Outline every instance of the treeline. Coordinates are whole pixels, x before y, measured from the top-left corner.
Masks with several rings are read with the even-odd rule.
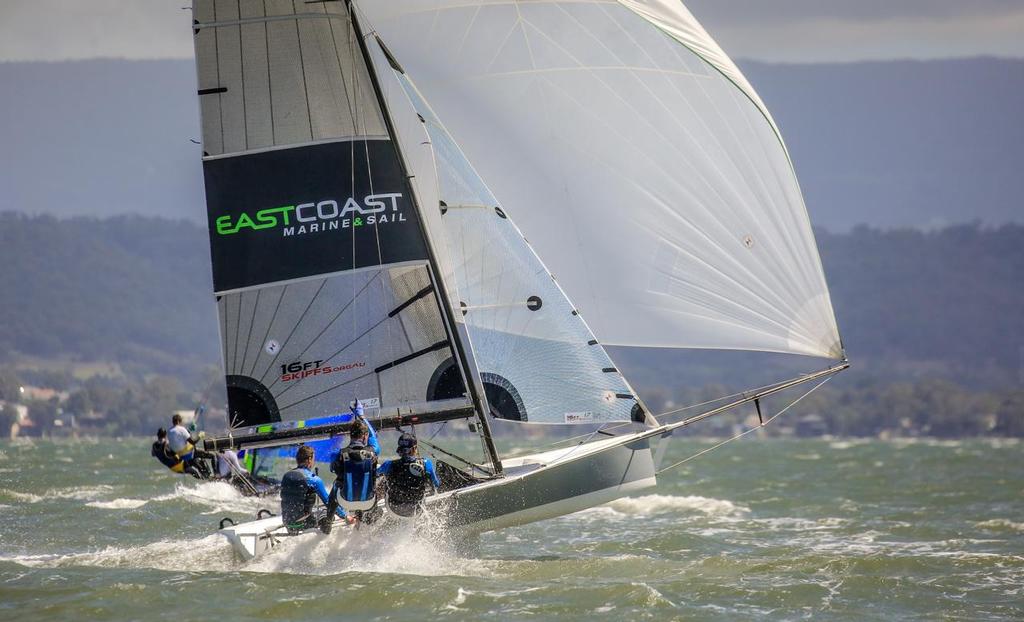
[[[56,396],[46,399],[25,399],[19,389],[26,381],[15,371],[9,368],[0,368],[0,401],[8,402],[0,411],[0,438],[4,438],[13,423],[17,422],[17,413],[12,403],[21,403],[28,407],[28,417],[33,425],[20,431],[22,435],[39,436],[75,431],[87,434],[101,434],[107,436],[145,436],[154,434],[158,426],[169,427],[171,413],[195,408],[203,396],[171,376],[156,375],[144,380],[132,381],[125,379],[96,376],[84,381],[74,381],[62,391],[68,396],[63,400]]]
[[[847,437],[874,437],[878,436],[955,438],[979,436],[1001,436],[1024,437],[1024,389],[974,390],[947,380],[933,379],[885,383],[854,378],[846,383],[841,376],[801,400],[772,426],[765,429],[768,434],[791,433],[799,435],[829,435]],[[701,408],[676,411],[677,407],[708,403],[704,409],[709,409],[721,402],[712,402],[736,390],[718,383],[669,393],[663,387],[643,388],[639,391],[653,411],[674,413],[664,419],[672,421],[701,412]],[[699,435],[724,435],[730,433],[735,425],[755,420],[756,412],[751,405],[736,410],[735,414],[695,424],[691,431]],[[765,419],[779,411],[812,387],[806,386],[764,400],[762,408]]]
[[[1024,226],[1008,225],[997,228],[962,225],[931,231],[858,228],[843,235],[818,230],[818,240],[841,330],[853,367],[801,405],[800,413],[819,412],[829,433],[867,436],[888,430],[934,435],[1019,434],[1020,391],[1024,385],[1024,289],[1019,287],[1024,271]],[[0,365],[15,371],[23,382],[70,392],[75,399],[65,410],[99,412],[121,433],[148,433],[174,410],[195,406],[194,391],[204,389],[220,358],[216,311],[212,295],[206,230],[190,222],[138,217],[57,219],[0,212]],[[758,354],[621,349],[612,351],[613,358],[655,410],[702,401],[706,397],[749,388],[811,369],[815,362],[768,359]],[[118,372],[96,370],[71,376],[73,366],[98,361]],[[42,422],[55,414],[36,404]]]

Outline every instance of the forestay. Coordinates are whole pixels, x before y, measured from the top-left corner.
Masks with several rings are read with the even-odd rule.
[[[829,295],[803,200],[787,151],[767,110],[738,69],[681,4],[665,0],[569,1],[445,0],[360,0],[358,4],[504,207],[511,214],[604,344],[761,350],[840,358],[843,354]]]
[[[203,129],[204,166],[215,292],[217,296],[232,427],[307,420],[346,410],[350,399],[361,398],[373,413],[387,414],[466,409],[465,375],[454,359],[451,339],[443,317],[420,219],[394,142],[390,139],[365,62],[344,4],[279,1],[197,0],[194,9],[197,65]]]

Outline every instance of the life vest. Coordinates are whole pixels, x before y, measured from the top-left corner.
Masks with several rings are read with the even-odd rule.
[[[332,470],[337,474],[336,488],[338,497],[338,504],[347,511],[362,511],[369,510],[376,506],[377,501],[375,492],[376,480],[377,458],[372,449],[364,446],[354,446],[350,445],[339,453],[332,466]]]
[[[153,442],[150,454],[159,460],[166,467],[176,473],[182,473],[184,470],[184,461],[178,459],[175,455],[168,452],[166,448],[166,444],[160,441]]]
[[[175,454],[179,459],[184,460],[191,460],[193,457],[193,453],[195,449],[195,445],[191,442],[189,442],[182,451]]]
[[[403,516],[408,516],[412,515],[426,494],[429,484],[429,479],[423,459],[410,457],[393,461],[387,474],[388,490],[388,505],[391,510]]]
[[[308,473],[303,469],[297,468],[286,472],[281,481],[281,513],[283,522],[286,526],[305,522],[313,513],[317,500],[317,493],[308,483]]]

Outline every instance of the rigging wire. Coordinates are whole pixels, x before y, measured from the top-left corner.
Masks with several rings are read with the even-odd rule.
[[[793,406],[831,380],[835,376],[828,376],[820,382],[775,414],[760,424],[735,435],[710,447],[706,448],[671,465],[657,471],[656,476],[661,474],[734,441],[754,431],[764,427],[786,412]]]
[[[680,413],[686,411],[724,401],[732,398],[743,397],[749,394],[757,393],[781,384],[787,382],[787,380],[782,380],[756,387],[748,389],[697,403],[692,404],[657,414],[655,417],[659,418]],[[596,431],[586,433],[555,441],[544,446],[555,446],[572,442],[581,438],[585,439],[584,442],[598,433],[608,433],[608,431],[632,425],[632,422],[623,422],[613,425],[599,427]]]

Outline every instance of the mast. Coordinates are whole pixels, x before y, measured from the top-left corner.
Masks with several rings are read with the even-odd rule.
[[[421,218],[420,226],[427,248],[436,296],[441,307],[453,348],[459,359],[459,365],[464,374],[469,374],[471,369],[462,337],[458,332],[454,314],[441,271],[437,269],[438,265],[432,242]],[[395,148],[403,171],[407,180],[411,178],[407,161],[398,142],[397,133],[390,109],[383,95],[373,60],[369,52],[365,37],[355,11],[353,0],[346,0],[351,22],[379,105],[389,134],[395,139]],[[502,474],[502,465],[494,443],[487,416],[485,396],[481,395],[473,378],[463,377],[478,416],[483,441],[495,474]],[[422,213],[422,207],[415,192],[410,192],[412,202],[416,210]]]

